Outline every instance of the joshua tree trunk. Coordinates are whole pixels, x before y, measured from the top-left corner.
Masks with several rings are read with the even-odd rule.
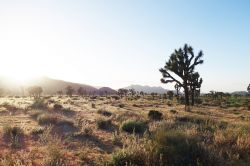
[[[185,103],[188,107],[190,105],[189,100],[189,91],[187,86],[184,87],[185,95]]]
[[[191,91],[191,97],[192,103],[191,103],[193,107],[195,102],[194,100],[194,97],[195,93],[194,95],[195,91],[193,88]]]

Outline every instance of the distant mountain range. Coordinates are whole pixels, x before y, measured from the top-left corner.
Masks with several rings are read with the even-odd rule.
[[[82,87],[85,90],[90,94],[94,94],[105,95],[106,93],[109,94],[116,94],[116,91],[108,87],[104,87],[100,88],[99,89],[89,85],[77,83],[68,82],[66,81],[53,79],[46,77],[41,77],[34,79],[30,80],[23,84],[18,83],[14,83],[14,82],[6,78],[2,78],[4,77],[0,78],[0,88],[4,89],[9,94],[14,95],[18,95],[22,94],[23,88],[24,90],[31,86],[41,86],[43,89],[43,94],[55,94],[58,92],[56,91],[61,91],[65,92],[65,88],[68,86],[71,86],[75,91],[76,94],[78,88]]]
[[[117,91],[109,87],[96,87],[84,84],[79,83],[75,83],[61,80],[53,79],[46,77],[41,77],[34,79],[30,80],[23,84],[15,82],[9,79],[2,77],[0,77],[0,89],[4,89],[4,91],[11,95],[20,95],[24,93],[28,94],[27,93],[26,89],[31,86],[41,86],[43,89],[43,94],[49,95],[54,94],[55,94],[59,91],[63,91],[65,94],[65,89],[68,85],[69,86],[73,87],[76,93],[78,88],[82,87],[86,90],[88,94],[104,95],[107,94],[115,94],[118,92]],[[127,87],[124,88],[127,89],[134,89],[139,92],[143,91],[145,93],[155,93],[162,94],[167,93],[168,89],[165,89],[160,86],[153,86],[131,85]],[[230,94],[236,95],[245,96],[249,95],[248,92],[244,91],[235,91],[237,92],[233,92]]]
[[[145,85],[147,86],[137,85],[131,85],[127,87],[124,88],[127,89],[135,89],[135,91],[139,91],[139,92],[141,91],[145,93],[154,93],[163,94],[167,92],[168,91],[170,90],[166,89],[165,89],[159,86],[149,86]]]
[[[237,91],[230,93],[233,95],[245,96],[248,96],[250,94],[246,91]]]

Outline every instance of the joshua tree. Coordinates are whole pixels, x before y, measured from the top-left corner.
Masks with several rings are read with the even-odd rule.
[[[190,85],[191,95],[191,99],[192,103],[190,104],[194,105],[195,101],[195,95],[197,96],[199,95],[196,95],[198,91],[199,94],[201,86],[201,85],[203,81],[198,72],[194,72],[196,73],[192,73],[190,79]]]
[[[123,89],[118,89],[118,94],[120,97],[127,96],[128,92],[128,90],[126,89],[121,88]]]
[[[190,105],[189,98],[189,85],[191,76],[194,71],[196,66],[203,63],[203,62],[202,58],[203,54],[201,50],[196,57],[194,54],[193,49],[192,47],[185,44],[183,48],[179,48],[179,50],[175,50],[171,55],[169,61],[165,64],[164,68],[161,68],[160,71],[161,72],[163,77],[161,80],[162,83],[174,83],[172,82],[178,83],[178,85],[184,89],[185,97],[185,103],[187,106]]]
[[[136,94],[136,93],[135,89],[130,89],[128,90],[132,97]]]
[[[157,97],[157,93],[152,92],[151,94],[153,101],[155,98],[156,95]]]
[[[72,97],[73,92],[74,94],[74,89],[70,86],[68,86],[64,89],[66,89],[66,94],[71,97]]]
[[[33,96],[35,98],[40,98],[41,95],[43,91],[42,87],[38,86],[32,86],[27,89],[30,96]]]
[[[247,90],[250,94],[250,85],[249,83]]]

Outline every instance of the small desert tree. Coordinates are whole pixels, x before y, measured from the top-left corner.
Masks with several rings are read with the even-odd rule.
[[[135,89],[131,88],[133,89],[130,89],[128,90],[130,95],[133,97],[136,93]]]
[[[43,91],[42,87],[38,86],[32,86],[27,89],[30,96],[34,97],[35,98],[40,98],[41,95]]]
[[[153,101],[158,94],[153,92],[151,93],[152,99]]]
[[[73,93],[74,93],[74,89],[70,86],[68,86],[64,89],[66,89],[66,94],[71,97],[72,97]]]
[[[189,96],[189,84],[191,76],[191,74],[195,72],[194,71],[196,66],[203,63],[203,62],[202,58],[203,54],[201,50],[196,57],[194,54],[193,49],[192,47],[185,44],[183,48],[179,48],[179,50],[175,50],[171,55],[169,61],[167,61],[164,67],[160,69],[160,73],[161,72],[163,77],[161,80],[162,83],[178,83],[178,85],[184,89],[185,97],[185,103],[187,106],[190,105]]]
[[[126,89],[120,88],[122,89],[118,89],[118,94],[120,97],[127,96],[128,92],[128,90]]]

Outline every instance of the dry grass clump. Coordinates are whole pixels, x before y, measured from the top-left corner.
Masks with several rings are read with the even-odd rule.
[[[47,148],[46,155],[44,159],[44,165],[47,166],[67,166],[67,162],[64,152],[61,147],[60,147],[58,142],[53,142],[49,144]]]
[[[108,130],[112,129],[112,123],[110,119],[99,118],[99,120],[98,118],[96,122],[97,124],[97,128],[99,129]]]
[[[8,143],[10,143],[10,146],[13,148],[18,148],[20,147],[22,142],[23,142],[24,132],[20,127],[14,126],[15,127],[11,126],[4,126],[3,129],[3,136],[4,140]]]
[[[37,118],[37,122],[38,120],[39,125],[53,125],[57,124],[58,120],[58,116],[52,114],[46,113],[42,113],[44,114],[40,114]]]
[[[250,150],[250,133],[246,133],[246,132],[236,128],[230,128],[226,130],[217,130],[214,134],[214,147],[219,150],[221,156],[228,160],[246,160],[250,161],[250,156],[249,158]]]

